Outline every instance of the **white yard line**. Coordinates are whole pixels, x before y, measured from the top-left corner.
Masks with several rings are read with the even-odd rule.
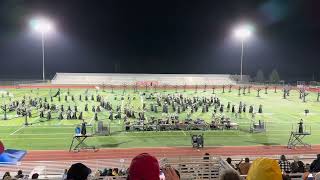
[[[22,126],[10,134],[10,136],[13,135],[25,127],[24,125]]]
[[[89,121],[88,125],[91,125],[92,121],[93,121],[94,117]]]
[[[185,130],[184,132],[182,129],[182,131],[184,135],[185,137],[186,135]]]
[[[15,136],[45,136],[60,135],[72,135],[75,133],[46,133],[48,134],[40,133],[34,133],[30,134],[15,134]]]

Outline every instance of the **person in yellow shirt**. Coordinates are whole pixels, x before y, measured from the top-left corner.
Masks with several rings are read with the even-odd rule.
[[[282,176],[280,167],[277,161],[272,159],[266,158],[259,158],[255,160],[254,160],[250,167],[246,180],[282,180]]]

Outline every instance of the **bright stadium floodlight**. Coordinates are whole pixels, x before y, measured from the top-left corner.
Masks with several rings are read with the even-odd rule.
[[[245,25],[241,25],[236,28],[235,28],[234,32],[234,36],[238,39],[241,40],[241,63],[240,78],[241,82],[243,80],[242,75],[243,77],[243,64],[244,48],[244,41],[248,39],[249,39],[252,34],[253,28],[251,25],[247,25],[247,24]]]
[[[45,62],[44,48],[45,42],[45,35],[53,31],[54,27],[52,23],[48,19],[42,18],[35,18],[30,21],[30,25],[33,30],[39,33],[41,33],[42,45],[42,56],[43,64],[42,70],[43,70],[42,74],[43,78],[43,82],[45,79],[45,70],[44,66]]]

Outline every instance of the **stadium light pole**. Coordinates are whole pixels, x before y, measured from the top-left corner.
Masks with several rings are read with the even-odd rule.
[[[42,74],[43,82],[45,79],[45,35],[53,31],[53,23],[48,20],[44,18],[35,18],[37,19],[32,19],[30,22],[31,28],[35,31],[41,34],[42,53]]]
[[[240,79],[242,82],[243,78],[243,65],[244,49],[244,43],[252,34],[252,27],[249,25],[242,25],[238,27],[234,30],[234,36],[241,41],[241,60],[240,75]]]

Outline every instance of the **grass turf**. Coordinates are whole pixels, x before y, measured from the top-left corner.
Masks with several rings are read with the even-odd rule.
[[[257,114],[255,119],[265,120],[267,124],[267,133],[252,134],[248,132],[251,122],[251,114],[247,113],[242,113],[239,117],[235,117],[231,112],[224,112],[223,115],[230,117],[240,125],[240,130],[224,130],[204,131],[205,146],[215,146],[262,145],[284,145],[287,143],[292,126],[295,129],[300,118],[303,118],[307,128],[312,127],[312,135],[305,138],[306,142],[313,144],[319,144],[318,135],[320,135],[320,102],[316,101],[317,97],[317,93],[310,93],[307,97],[307,102],[303,103],[297,91],[292,90],[286,100],[282,98],[282,93],[279,89],[277,93],[270,89],[266,95],[263,89],[260,93],[260,97],[256,97],[257,93],[253,88],[249,94],[238,96],[238,90],[235,89],[229,92],[222,93],[222,89],[216,89],[215,92],[217,97],[221,99],[222,104],[229,102],[236,105],[236,110],[240,101],[244,102],[247,106],[247,112],[249,105],[254,105],[256,112],[259,104],[263,105],[263,114]],[[26,149],[30,150],[39,149],[43,150],[52,149],[68,149],[71,142],[75,126],[82,122],[78,120],[57,120],[58,113],[52,113],[53,120],[39,119],[37,109],[32,109],[33,117],[28,120],[34,124],[27,127],[23,126],[24,122],[24,117],[17,117],[15,112],[7,113],[9,120],[2,120],[4,111],[0,110],[0,140],[4,142],[6,148]],[[98,114],[98,118],[111,126],[112,136],[97,136],[89,139],[88,144],[93,144],[99,147],[111,148],[114,147],[146,147],[169,146],[191,146],[190,131],[133,132],[123,132],[123,121],[116,120],[110,121],[108,118],[109,112],[103,110]],[[112,93],[110,89],[105,91],[99,90],[89,89],[88,93],[89,97],[89,102],[84,101],[85,89],[70,89],[70,94],[68,102],[64,102],[64,96],[67,95],[67,89],[61,89],[61,102],[58,102],[58,98],[54,98],[53,104],[64,104],[64,107],[77,105],[79,110],[83,111],[85,103],[88,103],[89,112],[84,112],[83,116],[86,121],[94,126],[93,114],[91,111],[92,105],[98,105],[99,103],[95,101],[91,101],[91,95],[99,94],[111,102],[114,109],[118,104],[122,107],[131,106],[137,111],[141,110],[142,106],[142,102],[146,102],[146,108],[150,109],[149,103],[156,104],[155,100],[147,100],[141,93],[145,91],[134,92],[131,90],[116,90]],[[8,104],[10,100],[20,100],[25,96],[27,100],[29,97],[46,97],[50,104],[50,95],[55,93],[58,89],[32,89],[11,89],[0,89],[1,100],[1,104],[6,103]],[[211,90],[204,91],[199,89],[197,93],[193,90],[177,90],[185,96],[205,96],[209,97],[213,95]],[[211,121],[212,106],[208,113],[202,113],[200,107],[198,112],[192,114],[192,119],[199,117],[209,122]],[[147,110],[146,116],[165,117],[166,115],[161,113],[162,108],[160,106],[158,114]],[[162,94],[174,94],[176,90],[157,90]],[[186,111],[179,115],[180,119],[186,118]],[[135,97],[137,99],[129,101],[126,96]],[[309,109],[311,113],[305,116],[304,110]],[[74,95],[76,101],[71,101],[71,95]],[[78,101],[80,93],[82,96],[82,101]],[[168,112],[173,113],[171,105]],[[149,90],[146,94],[153,92],[155,90]],[[123,95],[125,100],[120,100]],[[113,99],[116,95],[117,100]],[[8,90],[9,96],[6,95]]]

